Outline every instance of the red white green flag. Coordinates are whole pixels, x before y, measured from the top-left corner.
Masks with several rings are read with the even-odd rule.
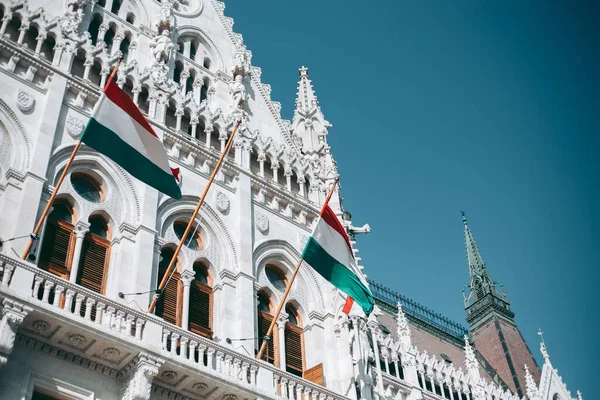
[[[335,214],[327,204],[323,209],[311,236],[308,240],[303,252],[302,257],[308,264],[333,285],[348,296],[343,312],[349,314],[355,302],[359,305],[367,316],[373,311],[374,305],[373,296],[364,277],[357,266],[348,237],[343,227]]]
[[[166,152],[158,136],[130,97],[118,87],[112,75],[95,107],[80,140],[88,146],[110,158],[139,180],[176,199],[181,199],[181,192],[177,183],[180,170],[170,168]]]

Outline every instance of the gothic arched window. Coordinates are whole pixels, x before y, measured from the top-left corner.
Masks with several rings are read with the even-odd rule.
[[[303,332],[300,322],[299,316],[295,309],[289,306],[286,306],[285,311],[288,316],[288,321],[285,327],[285,342],[286,364],[286,371],[300,377],[303,377],[304,367]]]
[[[189,324],[188,329],[193,332],[212,339],[212,316],[213,296],[212,283],[208,268],[202,261],[196,261],[193,266],[195,273],[194,279],[191,283],[190,287]]]
[[[116,15],[118,15],[120,9],[122,4],[122,0],[113,0],[113,2],[111,8],[111,12]]]
[[[18,38],[19,38],[21,23],[21,19],[19,15],[15,14],[11,19],[9,22],[7,27],[5,31],[5,35],[9,35],[8,36],[12,41],[17,42]]]
[[[36,25],[32,24],[27,31],[25,39],[25,43],[27,47],[28,48],[34,52],[37,46],[37,36],[39,35],[39,31]]]

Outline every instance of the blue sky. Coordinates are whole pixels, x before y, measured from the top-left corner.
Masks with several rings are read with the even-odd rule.
[[[358,238],[358,247],[368,276],[457,321],[465,323],[461,291],[469,280],[460,210],[465,210],[472,230],[493,278],[503,283],[520,329],[539,361],[539,327],[543,330],[552,361],[574,396],[578,388],[590,400],[596,390],[592,363],[600,356],[595,330],[598,325],[599,231],[599,111],[599,6],[591,1],[373,1],[305,0],[301,2],[266,0],[254,1],[228,0],[225,14],[235,19],[234,30],[242,34],[253,55],[253,64],[262,67],[262,81],[272,85],[272,98],[282,103],[284,118],[292,118],[299,67],[306,64],[325,116],[334,126],[327,137],[341,174],[345,207],[352,213],[354,224],[370,223],[373,233]]]

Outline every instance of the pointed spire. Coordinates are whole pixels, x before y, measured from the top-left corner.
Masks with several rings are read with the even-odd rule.
[[[294,114],[292,124],[293,135],[299,137],[302,141],[303,152],[307,154],[318,153],[323,149],[327,149],[326,142],[327,129],[331,127],[330,123],[326,121],[320,108],[318,102],[312,83],[308,75],[308,69],[304,66],[298,70],[300,76],[299,81]]]
[[[474,352],[470,344],[468,336],[464,334],[465,348],[464,346],[465,354],[465,358],[467,371],[469,376],[473,378],[480,378],[479,370],[478,365]]]
[[[538,334],[541,338],[540,349],[541,352],[545,362],[549,364],[550,364],[550,359],[549,354],[547,350],[543,336],[543,331],[542,333],[541,328],[538,332]]]
[[[474,302],[482,298],[489,293],[497,295],[497,292],[492,279],[487,269],[476,243],[473,235],[468,226],[466,217],[464,212],[461,212],[464,226],[465,238],[468,266],[469,266],[471,295],[468,298]]]
[[[397,327],[396,331],[397,339],[400,343],[402,347],[402,349],[407,350],[412,346],[411,335],[411,331],[405,314],[402,309],[402,306],[399,302],[397,305],[398,310],[397,315]]]
[[[532,375],[531,374],[527,365],[526,364],[524,365],[525,373],[526,386],[527,394],[529,400],[538,400],[539,397],[537,385],[536,385]]]

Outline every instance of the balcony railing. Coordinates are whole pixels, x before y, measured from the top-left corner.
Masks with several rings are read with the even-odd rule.
[[[462,341],[464,335],[468,335],[468,329],[462,325],[449,319],[438,313],[374,281],[369,280],[370,287],[376,300],[378,300],[394,308],[400,303],[405,313],[409,316],[415,318],[433,326],[443,332],[457,339]]]
[[[256,360],[229,348],[165,322],[154,315],[135,310],[113,300],[37,268],[35,265],[0,254],[0,293],[2,297],[9,296],[16,300],[24,301],[37,312],[52,311],[59,313],[62,320],[78,324],[82,323],[104,335],[113,335],[114,340],[149,353],[154,352],[161,358],[207,376],[212,376],[261,397],[280,398],[291,400],[345,400],[346,398],[323,387],[281,370],[261,360]]]

